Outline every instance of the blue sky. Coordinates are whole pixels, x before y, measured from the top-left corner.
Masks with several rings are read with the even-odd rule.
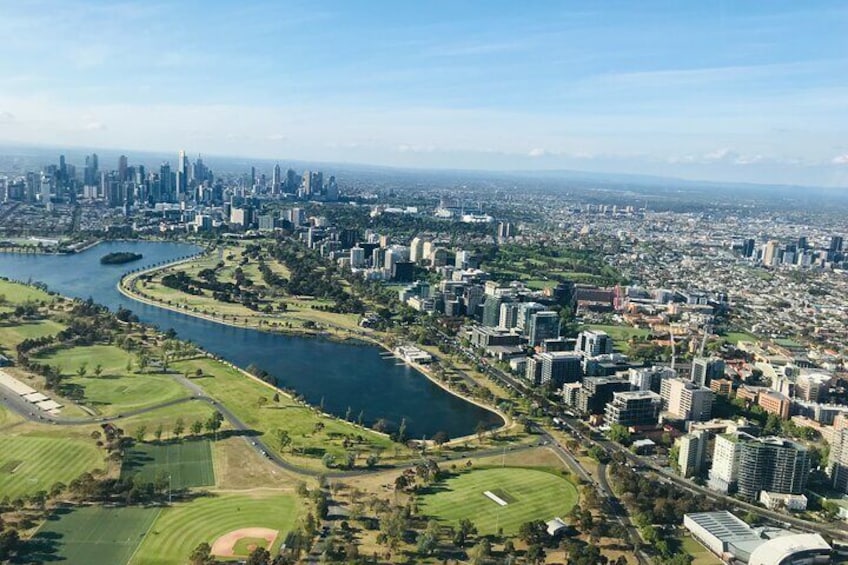
[[[106,147],[274,158],[368,163],[399,166],[498,169],[563,169],[669,175],[696,179],[848,186],[848,6],[843,2],[644,1],[634,2],[367,2],[53,2],[0,0],[0,141],[63,146]]]

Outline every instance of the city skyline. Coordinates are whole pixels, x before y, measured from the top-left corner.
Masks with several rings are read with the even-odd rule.
[[[8,39],[0,65],[7,87],[0,96],[0,143],[172,152],[171,147],[191,147],[194,153],[288,160],[357,163],[408,168],[443,168],[489,170],[569,170],[656,175],[697,180],[831,186],[848,186],[848,152],[844,48],[847,11],[836,3],[745,5],[714,3],[682,6],[660,3],[608,6],[539,4],[532,13],[508,3],[412,6],[372,3],[367,6],[252,3],[247,8],[205,3],[168,7],[154,4],[40,3],[21,13],[2,1],[6,14],[0,28]]]

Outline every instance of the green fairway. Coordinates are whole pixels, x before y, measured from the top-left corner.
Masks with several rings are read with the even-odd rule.
[[[0,346],[7,351],[13,352],[18,344],[29,338],[38,338],[46,336],[54,335],[65,329],[65,326],[51,320],[39,320],[21,324],[13,323],[6,323],[0,324]]]
[[[105,465],[102,458],[106,455],[96,447],[93,440],[20,435],[16,436],[7,435],[0,435],[0,494],[13,498],[24,495],[30,495],[41,490],[49,490],[54,483],[59,482],[68,483],[83,473]]]
[[[495,534],[500,526],[506,534],[515,534],[522,523],[533,520],[549,520],[557,516],[564,517],[579,500],[576,487],[564,478],[553,473],[532,469],[506,467],[502,468],[477,470],[466,472],[435,485],[431,494],[425,494],[421,499],[421,512],[447,523],[456,524],[461,518],[471,519],[481,534]],[[484,495],[484,491],[491,491],[509,503],[503,507]]]
[[[113,564],[119,565],[128,563],[136,549],[149,531],[161,509],[155,508],[129,507],[120,508],[85,507],[72,509],[62,509],[52,516],[39,531],[33,540],[36,547],[36,554],[32,556],[39,562],[60,560],[67,565]]]
[[[132,565],[174,565],[186,563],[187,558],[198,544],[205,542],[211,545],[218,537],[238,529],[252,527],[270,528],[279,532],[271,552],[277,549],[285,537],[286,533],[294,529],[300,507],[296,496],[271,491],[247,494],[230,494],[199,499],[186,503],[179,503],[164,509],[132,561]]]
[[[180,489],[189,487],[210,486],[215,484],[212,461],[211,444],[209,440],[185,440],[178,442],[156,443],[137,443],[126,452],[121,471],[121,477],[136,476],[145,481],[152,481],[159,475],[169,475],[171,488]]]
[[[45,301],[50,302],[53,298],[48,293],[38,289],[21,284],[12,282],[5,280],[0,280],[0,296],[6,300],[0,300],[0,302],[7,302],[16,304],[20,304],[29,301],[34,301],[38,302]]]
[[[96,345],[87,347],[77,347],[58,350],[38,358],[40,362],[60,367],[67,376],[61,385],[63,394],[76,399],[78,403],[90,407],[102,415],[109,416],[150,406],[189,396],[190,392],[168,375],[144,373],[139,374],[127,370],[127,362],[133,362],[134,356],[115,346],[107,345]],[[85,366],[86,376],[77,375],[78,368]],[[103,373],[98,377],[94,371],[99,364]]]

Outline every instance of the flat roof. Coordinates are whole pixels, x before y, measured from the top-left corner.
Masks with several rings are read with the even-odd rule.
[[[705,530],[710,534],[726,544],[752,540],[760,540],[761,538],[749,525],[728,511],[719,511],[715,512],[689,513],[684,516],[689,519]]]

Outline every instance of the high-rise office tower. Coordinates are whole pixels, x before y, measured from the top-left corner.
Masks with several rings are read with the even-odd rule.
[[[776,264],[778,259],[779,246],[779,242],[776,240],[769,240],[763,247],[763,251],[762,264],[768,266],[772,266]]]
[[[836,253],[842,252],[843,248],[843,236],[832,236],[830,242],[829,251]]]
[[[282,182],[282,177],[281,168],[279,164],[275,164],[273,169],[272,180],[272,191],[276,194],[281,190]]]
[[[697,430],[689,434],[682,436],[679,441],[678,465],[680,469],[680,473],[685,477],[698,476],[701,472],[703,467],[709,436],[708,432],[704,430]]]
[[[760,438],[740,438],[738,490],[740,497],[747,500],[758,500],[760,492],[765,491],[772,493],[793,494],[803,493],[809,476],[810,468],[810,459],[808,449],[800,444],[778,437]]]
[[[128,161],[127,156],[121,155],[118,160],[118,179],[121,183],[129,179],[127,177],[128,165]]]
[[[160,167],[159,178],[160,187],[158,201],[163,202],[170,202],[174,200],[175,194],[175,188],[173,182],[173,177],[169,162],[163,162]]]
[[[188,185],[188,160],[184,150],[179,150],[176,178],[176,191],[178,200],[184,200],[186,197]]]
[[[703,387],[708,387],[711,380],[716,379],[723,378],[725,371],[725,364],[722,359],[715,357],[705,358],[707,357],[697,357],[692,361],[691,376],[691,381],[696,384]]]

